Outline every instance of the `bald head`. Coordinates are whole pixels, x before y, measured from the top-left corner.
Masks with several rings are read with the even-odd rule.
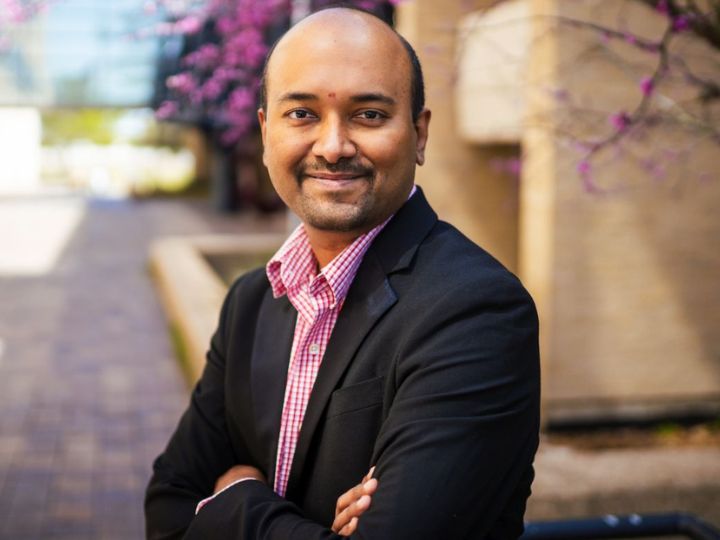
[[[268,88],[271,83],[273,58],[277,55],[292,51],[296,53],[306,47],[308,42],[325,47],[327,54],[335,54],[339,42],[343,42],[360,51],[381,48],[383,53],[382,59],[393,61],[402,57],[403,68],[407,74],[412,118],[415,122],[424,107],[424,81],[421,66],[416,53],[410,44],[387,23],[372,13],[353,7],[329,7],[308,16],[290,29],[273,45],[266,58],[261,83],[261,108],[266,112],[268,107]]]

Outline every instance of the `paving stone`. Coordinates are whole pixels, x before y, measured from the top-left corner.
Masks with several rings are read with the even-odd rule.
[[[148,247],[160,235],[257,232],[283,229],[282,220],[261,222],[251,216],[231,217],[213,215],[205,201],[114,201],[84,200],[75,196],[31,199],[0,199],[0,212],[28,212],[50,216],[61,215],[64,208],[80,208],[85,213],[52,267],[42,274],[0,275],[0,487],[0,539],[135,540],[144,536],[142,501],[154,457],[162,450],[188,401],[188,391],[174,355],[166,321],[147,269]],[[12,230],[0,230],[0,247],[10,244]],[[23,232],[41,238],[45,231],[40,228]],[[52,218],[43,218],[43,227],[53,227]]]

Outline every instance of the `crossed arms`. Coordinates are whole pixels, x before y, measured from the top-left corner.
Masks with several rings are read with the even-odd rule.
[[[231,441],[225,407],[225,342],[228,337],[227,302],[209,353],[206,369],[194,392],[190,406],[164,454],[157,459],[146,499],[147,537],[156,539],[299,540],[340,539],[339,531],[359,539],[411,539],[517,537],[522,533],[522,517],[532,478],[532,462],[537,444],[539,389],[536,314],[531,300],[517,283],[505,277],[480,288],[476,283],[461,283],[433,303],[431,313],[417,313],[403,341],[402,352],[388,370],[385,395],[391,398],[366,465],[375,464],[372,504],[355,508],[337,523],[320,523],[308,518],[300,504],[280,497],[261,481],[241,482],[221,493],[195,516],[196,503],[214,492],[216,481],[235,465],[258,467],[246,449]],[[356,493],[345,496],[347,504],[361,500]],[[330,495],[337,501],[343,490]],[[339,500],[339,511],[346,509]]]

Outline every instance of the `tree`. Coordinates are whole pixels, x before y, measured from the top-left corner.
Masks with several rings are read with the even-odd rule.
[[[47,7],[48,0],[0,0],[0,53],[10,48],[12,44],[12,39],[8,31],[13,27],[21,24],[31,19]]]
[[[166,1],[154,3],[154,9],[164,9],[169,19],[154,30],[170,40],[182,35],[183,41],[178,57],[165,60],[155,104],[157,117],[162,120],[185,122],[200,127],[211,142],[214,170],[214,188],[217,207],[228,211],[235,208],[236,185],[234,155],[240,153],[246,161],[252,160],[258,146],[255,135],[258,130],[256,115],[263,65],[270,46],[302,12],[298,3],[290,0],[211,0],[205,3],[185,2]],[[376,12],[387,20],[392,19],[392,4],[383,0],[356,0],[351,4]],[[331,3],[326,0],[314,0],[304,10],[310,12]]]
[[[696,136],[720,144],[720,44],[720,0],[632,0],[650,8],[665,19],[664,29],[658,37],[642,36],[631,28],[623,28],[622,21],[612,27],[582,20],[560,17],[558,23],[594,33],[603,47],[611,48],[617,41],[652,58],[651,68],[644,72],[637,73],[637,91],[634,107],[607,112],[607,120],[610,129],[604,135],[590,139],[578,139],[573,142],[581,157],[576,169],[589,191],[598,191],[593,175],[593,163],[602,153],[624,151],[637,139],[641,139],[654,130],[668,126],[692,132]],[[657,179],[664,177],[668,164],[683,157],[673,148],[664,148],[650,157],[643,158],[641,166],[651,177]],[[714,57],[715,70],[702,72],[693,60],[686,57],[681,42],[689,39],[704,44]],[[558,100],[568,104],[571,114],[578,114],[571,106],[572,97],[560,90],[555,94]],[[615,54],[615,60],[632,72],[634,65],[629,59]]]
[[[497,0],[482,9],[488,16],[473,17],[465,31],[485,34],[490,44],[499,25],[522,25],[533,29],[533,40],[525,46],[525,56],[515,57],[528,78],[517,77],[518,88],[525,83],[526,93],[535,106],[529,116],[525,116],[523,129],[540,128],[553,136],[576,162],[578,175],[587,191],[598,192],[619,187],[619,182],[607,180],[612,174],[610,163],[622,158],[639,172],[631,178],[656,180],[684,176],[679,169],[691,161],[697,146],[689,142],[684,149],[675,144],[678,140],[691,140],[703,144],[720,144],[720,2],[716,0],[565,0],[545,1]],[[540,81],[530,80],[536,72],[523,62],[536,47],[542,47],[545,37],[563,45],[557,53],[543,60],[555,74]],[[522,159],[497,159],[498,168],[519,176]],[[512,62],[501,42],[497,42],[497,49],[486,54]],[[689,176],[707,179],[713,174],[709,169]],[[475,43],[482,42],[486,37],[481,35]]]

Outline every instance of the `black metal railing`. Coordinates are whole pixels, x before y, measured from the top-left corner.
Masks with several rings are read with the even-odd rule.
[[[641,538],[671,536],[685,536],[693,540],[720,540],[720,531],[693,515],[685,513],[649,514],[632,514],[623,516],[609,515],[597,518],[536,522],[527,522],[521,540],[597,540],[627,538]]]

